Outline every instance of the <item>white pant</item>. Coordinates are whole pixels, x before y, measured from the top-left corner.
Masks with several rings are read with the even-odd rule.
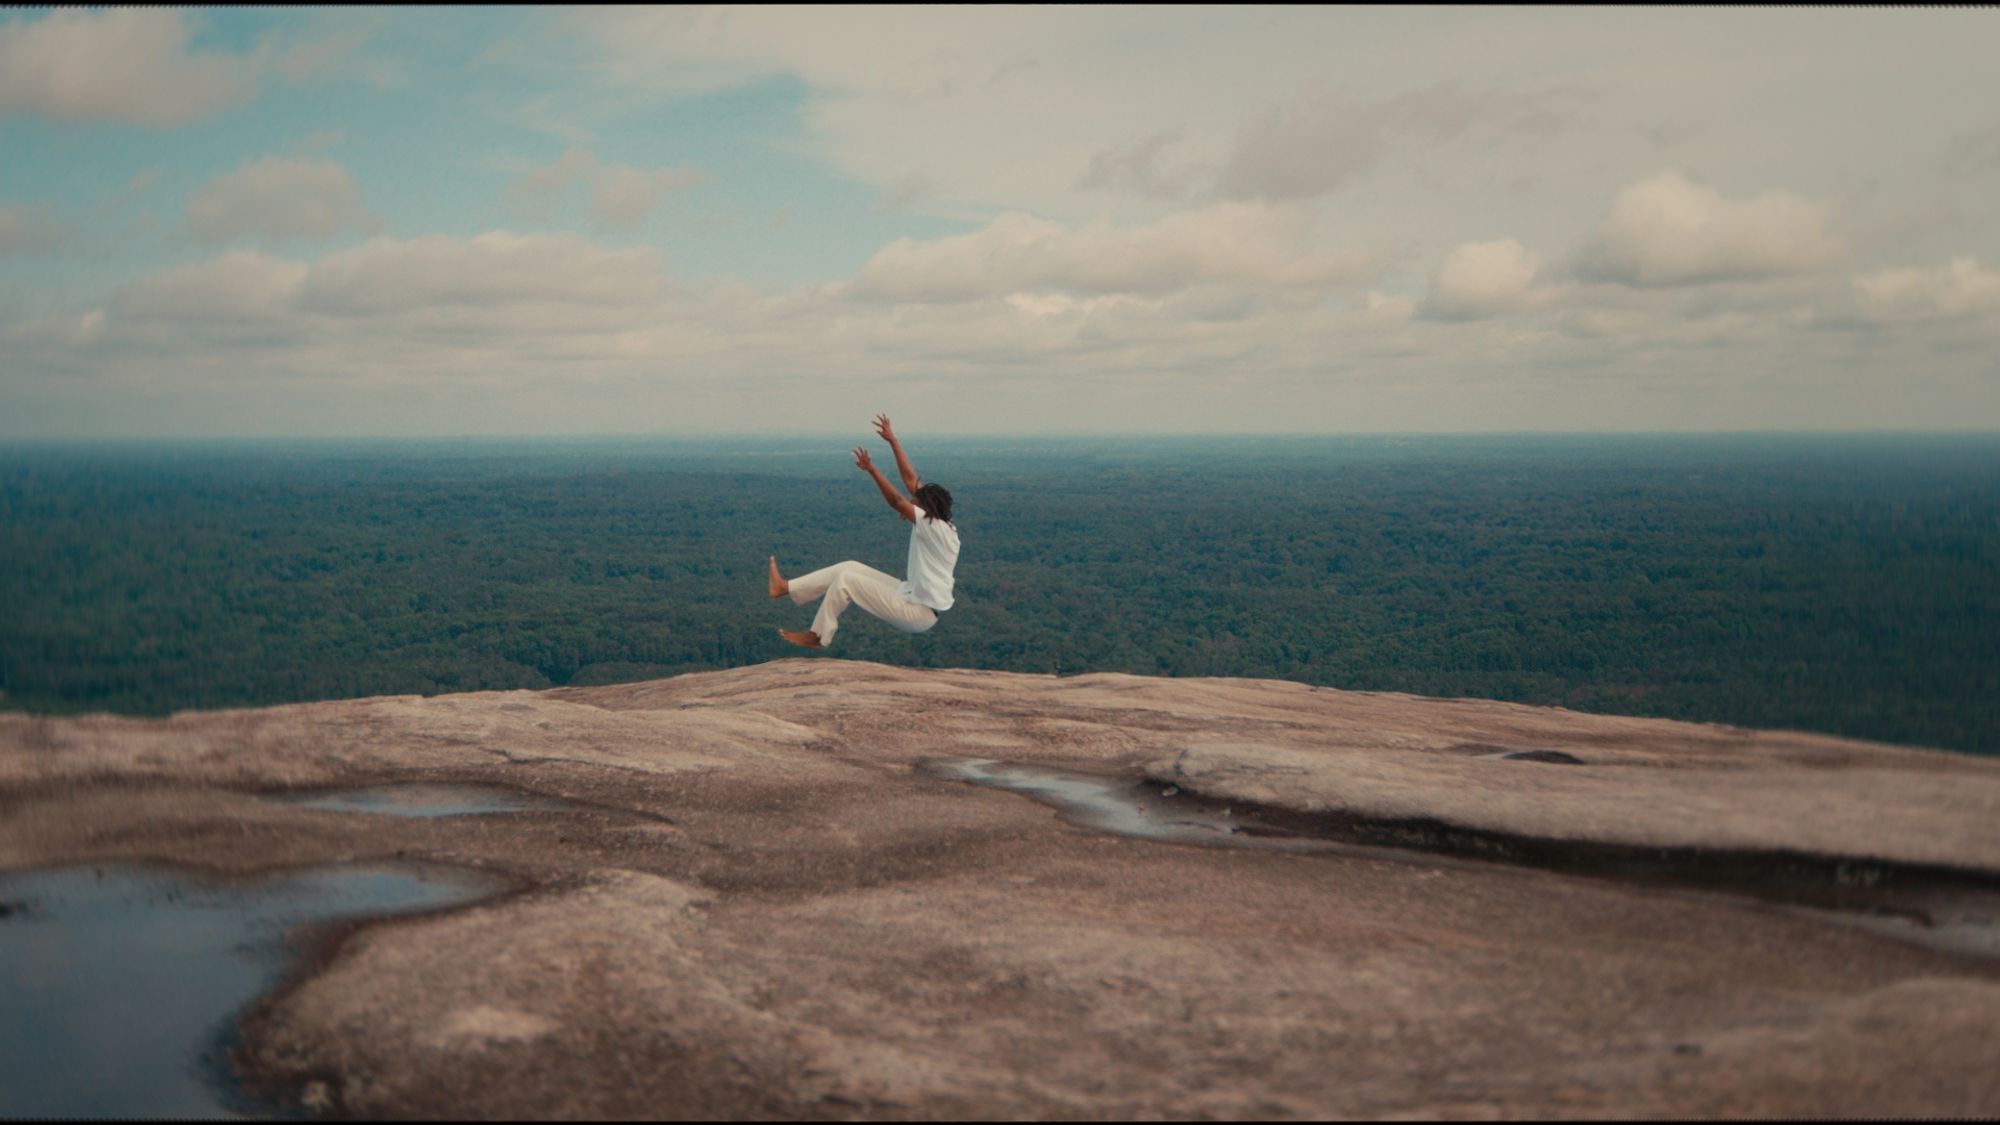
[[[921,633],[935,625],[938,616],[930,607],[901,596],[902,580],[850,559],[788,581],[790,597],[797,604],[803,605],[824,597],[811,628],[822,646],[830,646],[838,626],[838,616],[851,603],[907,633]]]

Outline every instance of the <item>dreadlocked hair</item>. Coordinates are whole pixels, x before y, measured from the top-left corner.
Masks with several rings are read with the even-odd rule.
[[[942,486],[933,483],[921,485],[913,495],[914,502],[931,518],[951,523],[952,501],[951,494]]]

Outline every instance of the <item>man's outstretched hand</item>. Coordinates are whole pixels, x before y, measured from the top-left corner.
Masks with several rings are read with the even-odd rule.
[[[915,519],[913,514],[916,510],[909,499],[897,491],[895,487],[873,464],[869,454],[864,447],[857,447],[853,450],[856,466],[871,475],[887,503],[906,519]],[[901,459],[899,450],[899,463]]]
[[[874,421],[878,434],[889,444],[894,455],[898,471],[905,488],[913,494],[919,489],[921,483],[906,453],[900,445],[886,414],[879,414]]]

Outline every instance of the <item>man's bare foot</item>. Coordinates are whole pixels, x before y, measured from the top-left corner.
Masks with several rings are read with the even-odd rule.
[[[775,563],[775,556],[771,556],[769,562],[769,585],[770,595],[773,599],[786,595],[789,591],[789,584],[781,575]]]
[[[780,629],[780,634],[786,641],[804,648],[817,650],[823,648],[816,633],[811,631],[796,631]]]

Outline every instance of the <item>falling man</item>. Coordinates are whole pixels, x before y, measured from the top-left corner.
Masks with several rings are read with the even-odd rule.
[[[864,447],[853,450],[857,467],[871,475],[888,505],[913,524],[904,581],[850,559],[788,581],[781,575],[774,555],[769,559],[769,592],[772,599],[788,595],[800,606],[822,598],[811,631],[778,630],[787,642],[809,649],[826,649],[834,639],[840,615],[851,603],[907,633],[923,633],[935,625],[939,614],[953,606],[953,572],[959,551],[959,537],[951,521],[952,501],[950,493],[939,485],[921,483],[884,414],[876,416],[876,432],[889,443],[908,497],[898,490],[873,463]]]

